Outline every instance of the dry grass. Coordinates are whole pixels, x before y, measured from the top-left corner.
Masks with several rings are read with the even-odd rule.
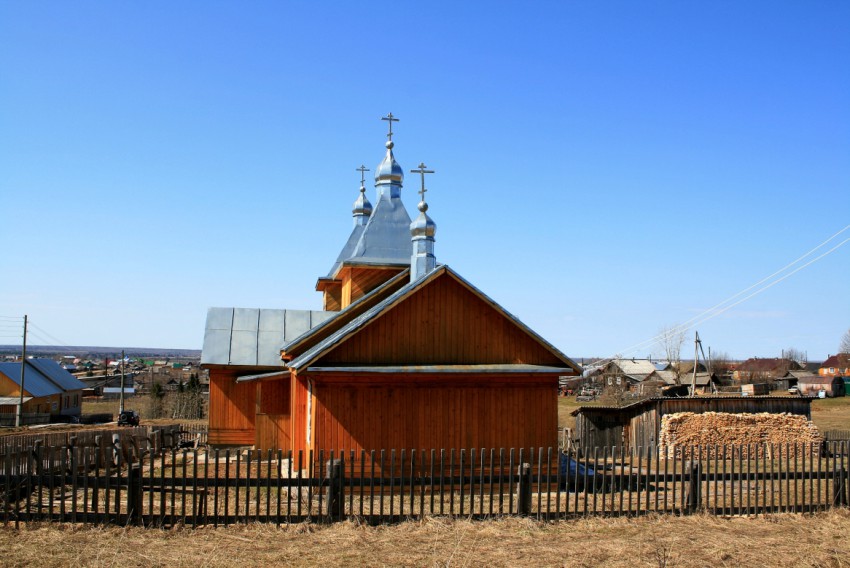
[[[257,566],[279,564],[290,566],[339,565],[395,566],[608,566],[615,567],[778,566],[843,566],[850,551],[850,512],[843,510],[814,516],[780,515],[756,519],[737,518],[727,519],[705,516],[628,519],[592,519],[546,524],[520,519],[477,521],[434,519],[370,528],[350,521],[328,526],[302,524],[278,529],[272,526],[252,525],[232,528],[163,531],[155,529],[121,528],[81,528],[69,526],[36,526],[20,529],[0,529],[0,542],[6,566],[235,566]]]

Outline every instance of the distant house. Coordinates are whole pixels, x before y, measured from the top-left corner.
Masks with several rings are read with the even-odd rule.
[[[824,395],[831,398],[836,397],[845,396],[845,384],[843,378],[836,376],[815,376],[811,376],[802,378],[798,380],[797,386],[801,395],[815,396],[819,396],[820,391],[824,391]]]
[[[836,376],[850,376],[850,355],[846,354],[830,355],[820,366],[818,369],[818,375],[831,377]]]
[[[0,395],[6,403],[0,407],[0,415],[10,413],[9,405],[5,400],[21,396],[21,365],[24,365],[24,401],[23,414],[31,414],[46,415],[50,418],[58,416],[79,416],[81,412],[81,404],[83,384],[54,361],[47,359],[30,359],[23,362],[12,362],[0,363]],[[17,412],[13,404],[11,412]]]
[[[734,372],[733,377],[737,382],[749,382],[778,379],[785,377],[789,371],[799,370],[802,369],[801,365],[797,362],[791,359],[777,358],[751,358],[739,364]]]
[[[607,364],[602,373],[606,386],[636,384],[644,381],[650,378],[656,371],[655,365],[648,359],[613,359]]]

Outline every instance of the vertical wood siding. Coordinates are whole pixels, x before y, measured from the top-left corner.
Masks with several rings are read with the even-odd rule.
[[[257,389],[256,382],[250,382],[238,384],[235,381],[237,375],[233,370],[210,369],[209,422],[209,443],[216,445],[253,445],[255,441],[255,424]]]
[[[417,448],[548,447],[557,444],[557,376],[464,376],[460,377],[395,375],[374,377],[336,375],[332,379],[313,373],[315,421],[313,428],[315,444],[313,449],[338,450],[368,450],[386,448]]]
[[[518,327],[447,274],[438,278],[353,336],[326,355],[316,364],[364,364],[375,365],[398,364],[509,364],[522,363],[544,365],[563,366],[563,362]]]

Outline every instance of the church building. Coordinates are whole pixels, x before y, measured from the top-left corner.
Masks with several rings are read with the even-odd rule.
[[[317,279],[316,290],[322,294],[323,310],[209,308],[201,362],[210,374],[209,443],[218,446],[251,446],[263,449],[306,450],[354,450],[548,447],[557,445],[557,378],[582,373],[578,365],[448,266],[437,262],[434,252],[436,225],[427,213],[425,175],[432,173],[423,163],[410,172],[419,174],[421,185],[417,217],[412,221],[401,199],[404,174],[393,153],[392,124],[398,120],[390,114],[385,156],[375,171],[376,194],[374,207],[367,197],[362,165],[360,194],[354,203],[352,231],[327,275]]]

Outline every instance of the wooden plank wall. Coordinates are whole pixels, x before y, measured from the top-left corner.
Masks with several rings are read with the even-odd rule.
[[[265,450],[270,449],[275,450],[279,449],[288,450],[292,449],[291,430],[291,422],[290,380],[288,376],[282,379],[269,380],[260,382],[258,386],[258,412],[255,425],[255,448]]]
[[[430,283],[416,294],[391,310],[322,358],[318,364],[412,365],[417,364],[530,364],[563,366],[563,362],[520,329],[512,322],[468,290],[447,273]]]
[[[405,268],[393,267],[352,267],[348,268],[344,268],[340,275],[343,281],[342,288],[341,307],[345,308],[353,302],[362,297],[400,273]]]
[[[314,381],[314,449],[337,450],[366,450],[386,448],[425,448],[544,447],[555,446],[557,442],[557,376],[451,376],[386,375],[369,377],[340,376],[335,373],[333,378],[311,375]]]
[[[255,441],[255,425],[257,386],[255,382],[236,384],[237,371],[227,369],[210,369],[209,422],[209,443],[215,445],[253,445]]]

